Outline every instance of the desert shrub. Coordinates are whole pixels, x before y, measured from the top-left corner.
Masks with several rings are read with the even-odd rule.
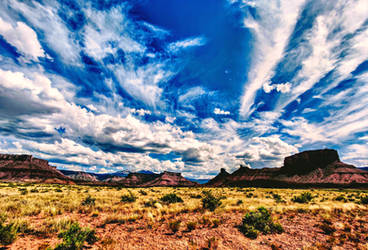
[[[87,206],[87,205],[90,206],[94,206],[95,204],[95,200],[97,200],[89,195],[82,201],[82,205]]]
[[[169,193],[171,194],[167,194],[160,198],[161,201],[168,203],[174,203],[183,202],[182,198],[178,196],[174,193]]]
[[[157,202],[157,201],[151,198],[150,199],[146,201],[143,203],[145,207],[155,207],[155,205]]]
[[[29,191],[32,193],[38,193],[40,191],[36,188],[32,189]]]
[[[169,223],[169,227],[172,232],[175,233],[179,231],[181,222],[180,220],[173,220],[175,221],[170,221]]]
[[[27,188],[19,188],[18,191],[19,191],[21,195],[25,195],[29,193],[28,192]]]
[[[190,231],[194,230],[196,228],[197,224],[197,222],[196,222],[190,221],[192,222],[188,222],[187,225],[187,230]]]
[[[204,209],[210,209],[208,210],[213,211],[222,204],[221,199],[217,197],[214,196],[211,192],[207,191],[203,191],[204,198],[203,196],[202,201],[202,205]]]
[[[196,199],[200,199],[203,197],[199,194],[190,194],[190,198]]]
[[[18,229],[18,225],[17,225],[14,223],[5,224],[6,217],[5,215],[1,215],[0,218],[0,243],[3,245],[8,245],[14,242],[17,236]]]
[[[273,193],[272,196],[274,200],[278,203],[286,202],[281,198],[282,197],[278,194],[277,194]]]
[[[139,190],[139,193],[142,195],[147,195],[147,192],[143,190]]]
[[[344,195],[340,195],[336,197],[335,200],[337,201],[341,201],[346,202],[347,200]]]
[[[77,250],[82,249],[83,246],[86,241],[88,244],[92,244],[98,240],[95,234],[95,231],[88,228],[82,228],[80,227],[78,222],[74,222],[66,231],[60,233],[58,236],[63,239],[63,242],[56,246],[55,250]]]
[[[284,232],[282,226],[278,223],[274,223],[271,216],[270,212],[265,208],[263,207],[259,207],[256,211],[252,211],[247,213],[243,218],[241,227],[240,228],[241,232],[247,237],[254,239],[257,238],[258,234],[261,233],[265,234],[276,233],[280,233]]]
[[[360,203],[363,204],[368,204],[368,195],[364,196],[360,196]]]
[[[135,202],[137,198],[134,195],[130,190],[129,193],[129,194],[121,196],[121,202],[130,203]]]
[[[239,199],[236,204],[236,205],[240,206],[239,205],[243,204],[243,200],[241,200]]]
[[[313,198],[311,193],[309,192],[304,192],[298,196],[294,196],[292,199],[293,202],[302,203],[306,203],[310,202]]]
[[[27,220],[21,219],[16,220],[14,223],[13,223],[16,228],[18,233],[27,233],[32,232],[32,230],[29,226],[29,224]]]
[[[246,196],[248,198],[252,198],[254,196],[253,193],[247,193]]]

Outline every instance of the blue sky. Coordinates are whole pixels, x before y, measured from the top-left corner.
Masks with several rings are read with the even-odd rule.
[[[215,175],[223,167],[232,172],[241,164],[255,168],[264,167],[281,167],[284,157],[307,149],[332,148],[339,150],[342,160],[360,166],[368,166],[368,4],[366,0],[348,1],[303,0],[299,1],[175,0],[103,1],[51,0],[28,1],[4,0],[0,8],[0,150],[4,153],[28,153],[46,159],[59,168],[100,172],[109,172],[127,169],[132,171],[141,170],[182,172],[185,177],[206,178]]]

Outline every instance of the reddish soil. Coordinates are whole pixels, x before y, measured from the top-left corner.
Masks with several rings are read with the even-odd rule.
[[[275,214],[273,218],[282,224],[285,232],[281,234],[260,235],[256,240],[248,239],[239,231],[238,227],[241,223],[243,214],[235,212],[220,215],[210,214],[209,223],[205,221],[197,224],[197,228],[189,232],[186,228],[187,221],[200,221],[204,214],[200,213],[186,213],[175,216],[165,216],[162,221],[151,224],[144,219],[122,224],[109,224],[103,225],[103,214],[95,218],[88,215],[74,214],[69,216],[79,221],[81,225],[96,228],[97,235],[100,240],[92,246],[85,246],[90,249],[213,249],[368,249],[368,210],[347,212],[336,211],[332,213],[330,218],[326,219],[321,215],[325,213],[295,212],[291,211],[283,214]],[[49,246],[54,246],[60,241],[55,234],[49,235],[19,235],[18,239],[8,248],[12,249],[45,249]],[[181,220],[181,226],[178,232],[174,234],[168,227],[168,222],[174,220]],[[213,220],[218,220],[219,226],[214,226]],[[33,218],[34,224],[40,218]],[[335,232],[329,232],[330,228],[334,228]],[[325,225],[325,232],[320,226]]]

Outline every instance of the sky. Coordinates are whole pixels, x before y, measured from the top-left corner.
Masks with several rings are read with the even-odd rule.
[[[132,171],[147,170],[155,172],[169,171],[178,172],[189,178],[208,178],[217,174],[222,167],[231,172],[241,165],[253,168],[282,166],[284,157],[306,150],[328,148],[337,149],[343,161],[360,167],[368,166],[368,2],[364,0],[240,0],[139,0],[135,1],[101,0],[40,0],[36,1],[2,0],[0,7],[0,153],[29,154],[45,159],[58,168],[102,173],[126,170]]]

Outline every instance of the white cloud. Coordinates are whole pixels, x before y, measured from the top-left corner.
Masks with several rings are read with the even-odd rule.
[[[37,35],[34,30],[22,22],[16,22],[15,26],[5,21],[0,17],[0,35],[4,37],[8,42],[17,48],[19,52],[28,57],[36,61],[38,60],[38,57],[44,57],[45,53],[40,44],[38,40]]]
[[[342,161],[352,164],[353,164],[358,167],[368,167],[368,144],[352,144],[343,149],[341,153],[341,157]]]
[[[205,45],[207,41],[206,38],[202,37],[196,37],[192,38],[189,38],[179,41],[174,42],[168,45],[168,50],[173,53],[176,53],[183,49],[187,49],[188,48],[201,46]]]
[[[322,9],[314,22],[312,29],[307,32],[304,38],[308,45],[310,52],[308,56],[303,60],[301,69],[292,81],[293,84],[292,91],[288,94],[281,97],[275,109],[281,110],[305,92],[311,89],[323,78],[330,72],[334,70],[330,76],[326,79],[323,87],[320,91],[320,94],[324,94],[338,85],[343,80],[350,76],[350,74],[356,67],[367,59],[368,47],[365,45],[368,41],[368,31],[366,27],[362,29],[363,25],[366,20],[366,14],[368,11],[368,6],[364,0],[358,1],[337,1],[333,3],[317,2],[315,4]],[[344,54],[343,58],[340,54]]]
[[[79,63],[79,58],[80,46],[76,42],[73,35],[58,14],[58,9],[63,7],[54,1],[49,1],[47,6],[36,2],[29,3],[27,2],[21,2],[14,0],[6,0],[7,3],[4,3],[4,6],[8,6],[20,12],[27,20],[33,26],[43,31],[45,42],[62,57],[65,62],[77,64]]]
[[[130,37],[131,36],[130,32],[134,27],[130,20],[126,17],[127,5],[112,8],[108,11],[98,11],[88,8],[85,9],[85,13],[88,20],[88,24],[84,27],[85,49],[88,54],[98,60],[100,60],[109,53],[115,54],[120,47],[125,53],[135,52],[142,53],[145,51],[145,47],[140,42],[135,40]]]
[[[259,1],[250,3],[255,7],[260,18],[256,20],[248,16],[244,21],[244,26],[252,31],[255,39],[254,44],[253,62],[248,77],[248,82],[245,84],[244,91],[241,102],[240,114],[246,118],[253,112],[252,106],[257,92],[264,84],[268,82],[274,73],[274,68],[282,57],[290,35],[296,23],[300,9],[304,2],[305,1]],[[249,4],[245,0],[244,4]]]
[[[194,87],[189,89],[183,94],[181,94],[178,98],[178,102],[184,104],[190,103],[193,100],[201,96],[206,94],[207,93],[203,88],[198,86],[199,87]]]
[[[330,114],[325,116],[323,121],[312,122],[300,117],[295,117],[291,120],[287,121],[281,121],[285,128],[282,132],[288,133],[290,135],[299,137],[302,144],[305,144],[317,142],[328,142],[340,144],[351,139],[355,138],[355,134],[362,132],[366,132],[368,128],[368,74],[366,73],[356,78],[357,83],[355,88],[350,88],[337,94],[333,94],[324,96],[324,101],[321,106],[325,110],[330,110]]]
[[[27,123],[25,127],[20,124],[15,124],[16,129],[22,129],[27,135],[27,131],[44,132],[52,135],[52,139],[36,141],[32,138],[2,137],[7,143],[1,144],[0,149],[5,148],[8,153],[30,153],[46,159],[55,158],[65,161],[58,166],[79,166],[85,170],[91,170],[102,167],[107,171],[111,171],[116,167],[122,167],[132,170],[144,169],[158,172],[166,170],[185,172],[187,177],[197,174],[205,176],[209,173],[216,173],[222,166],[231,171],[236,169],[238,165],[247,163],[257,167],[261,166],[261,157],[265,155],[269,166],[279,166],[282,156],[295,152],[296,148],[289,145],[276,136],[266,137],[256,137],[249,141],[245,141],[239,137],[237,130],[243,126],[232,119],[222,125],[211,119],[204,119],[200,125],[204,132],[195,134],[190,131],[184,131],[173,124],[157,121],[158,122],[146,123],[128,113],[133,111],[127,107],[127,115],[99,113],[89,111],[92,106],[87,109],[78,106],[59,95],[63,91],[54,87],[53,82],[39,73],[32,77],[20,72],[2,71],[0,85],[5,89],[13,88],[18,93],[27,90],[31,99],[45,105],[46,104],[58,110],[47,115],[17,117]],[[173,161],[160,161],[149,156],[150,152],[164,154],[175,152],[181,157]],[[65,133],[61,136],[54,128],[65,127]],[[92,109],[103,110],[98,103],[94,103]],[[239,157],[239,152],[246,153],[250,158]],[[263,118],[274,116],[271,113]],[[136,111],[146,113],[145,109]],[[17,85],[10,85],[11,81]],[[94,149],[90,149],[91,143]],[[133,152],[137,149],[139,153]]]
[[[110,67],[115,73],[120,85],[133,97],[141,101],[147,105],[154,108],[165,104],[161,100],[161,96],[163,91],[161,87],[158,87],[159,83],[168,81],[175,74],[168,69],[166,69],[165,63],[156,63],[158,62],[139,67],[137,70],[134,65],[135,64],[119,65]]]
[[[229,111],[225,111],[218,108],[215,108],[213,112],[215,113],[213,114],[220,115],[230,115],[230,112]]]
[[[282,93],[286,93],[290,92],[291,88],[291,84],[287,82],[287,83],[274,84],[270,85],[269,83],[265,83],[263,86],[263,90],[267,93],[269,93],[273,90],[275,90]]]
[[[150,115],[152,114],[152,112],[148,110],[142,109],[136,109],[132,108],[134,109],[130,109],[133,114],[138,114],[139,116]]]

